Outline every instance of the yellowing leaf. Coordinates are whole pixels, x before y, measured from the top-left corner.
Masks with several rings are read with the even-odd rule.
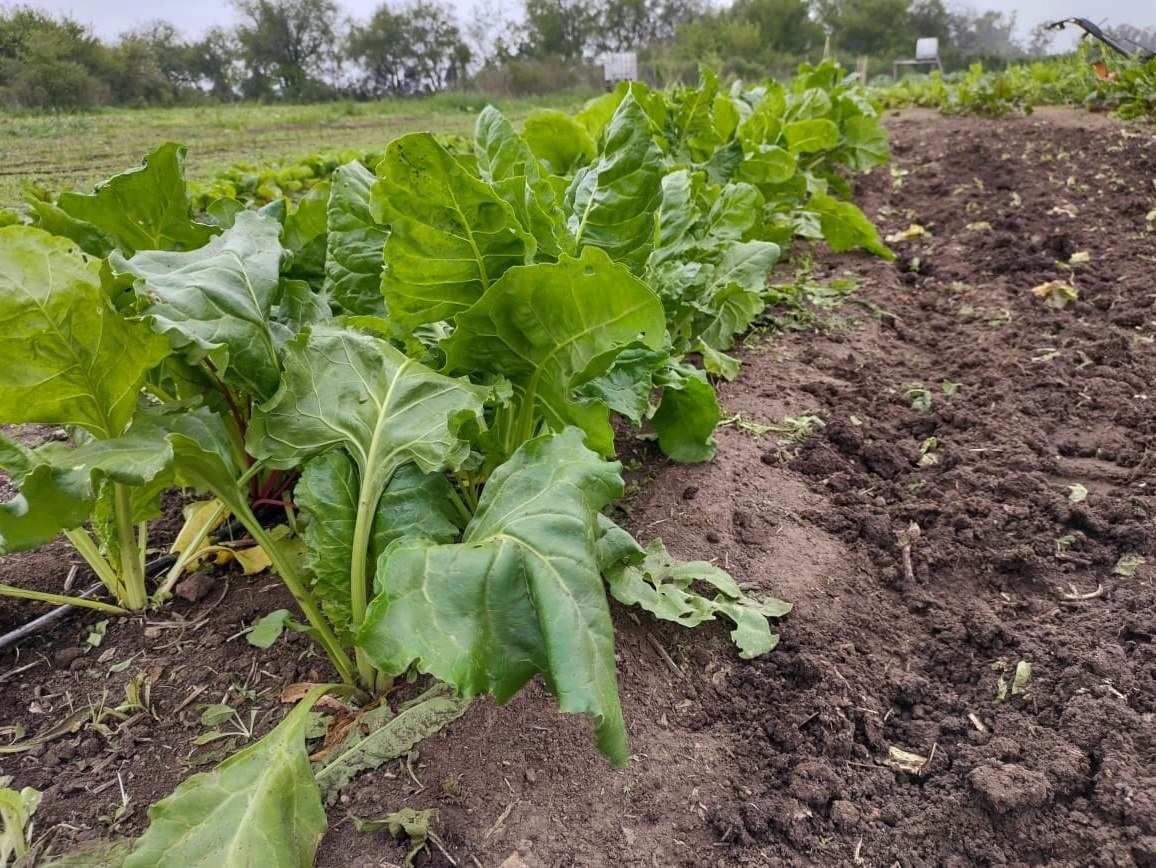
[[[1072,254],[1069,259],[1069,264],[1072,265],[1085,264],[1091,261],[1091,255],[1089,251],[1079,251]]]
[[[200,537],[201,542],[191,554],[195,554],[207,546],[206,537],[223,523],[228,514],[219,500],[213,499],[187,504],[182,510],[185,522],[171,548],[169,553],[181,555]]]
[[[1113,574],[1128,578],[1134,577],[1137,571],[1146,561],[1144,557],[1133,554],[1128,554],[1121,557],[1118,561],[1113,570]]]
[[[885,241],[888,243],[895,243],[902,242],[930,234],[923,226],[913,223],[906,229],[896,233],[886,236]]]
[[[253,575],[265,571],[273,564],[269,556],[259,545],[254,547],[233,552],[235,559],[242,569],[244,575]]]
[[[986,221],[975,221],[977,222],[967,223],[966,228],[970,231],[977,231],[975,232],[989,231],[993,228],[990,222]]]
[[[920,774],[925,770],[930,758],[893,746],[889,746],[889,758],[892,766],[902,771],[912,774]]]
[[[1053,280],[1036,286],[1032,288],[1031,292],[1049,306],[1058,309],[1063,309],[1070,302],[1078,299],[1078,291],[1071,285],[1063,281]]]

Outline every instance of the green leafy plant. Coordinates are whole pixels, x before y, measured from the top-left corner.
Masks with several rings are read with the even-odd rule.
[[[630,83],[592,101],[576,114],[536,113],[520,133],[492,107],[480,112],[472,143],[413,133],[353,162],[223,179],[193,207],[182,174],[183,149],[169,144],[92,192],[30,202],[31,223],[0,228],[0,311],[13,326],[0,340],[0,421],[63,425],[63,438],[34,448],[2,439],[0,461],[20,491],[0,509],[0,547],[15,552],[66,534],[115,598],[79,603],[108,612],[139,611],[151,602],[143,571],[147,524],[167,488],[208,495],[188,513],[176,564],[150,597],[162,603],[180,570],[212,548],[209,537],[229,515],[252,537],[255,569],[271,566],[294,597],[301,617],[279,609],[252,624],[249,642],[268,648],[286,628],[306,633],[328,656],[340,684],[317,686],[271,733],[159,803],[125,865],[182,865],[189,859],[309,865],[325,825],[317,782],[330,795],[358,772],[400,754],[486,693],[505,703],[537,676],[565,711],[591,717],[600,750],[617,766],[630,756],[618,690],[609,596],[686,627],[725,619],[742,657],[768,653],[778,642],[770,621],[788,613],[789,603],[752,595],[716,564],[675,560],[658,539],[643,546],[603,514],[624,492],[613,414],[643,429],[673,461],[709,461],[721,415],[710,376],[736,377],[735,343],[782,294],[766,285],[769,273],[797,237],[891,257],[868,218],[849,200],[853,175],[887,160],[887,142],[874,107],[833,62],[803,67],[793,83],[726,88],[707,70],[697,85],[660,92]],[[304,746],[311,706],[328,691],[355,704],[360,727],[311,771]],[[395,712],[384,699],[393,680],[420,673],[443,683],[416,706]],[[0,591],[56,603],[74,598],[1,587]],[[244,738],[255,724],[218,707]],[[820,422],[788,419],[798,437]]]

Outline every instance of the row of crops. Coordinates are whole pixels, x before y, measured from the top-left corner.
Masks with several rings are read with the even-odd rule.
[[[985,70],[981,64],[974,64],[965,72],[945,76],[937,72],[927,76],[914,76],[871,90],[872,98],[885,109],[915,106],[935,108],[947,114],[999,117],[1018,112],[1030,112],[1039,105],[1082,105],[1094,110],[1111,111],[1126,119],[1156,118],[1156,58],[1145,62],[1115,56],[1099,64],[1099,76],[1091,53],[1086,47],[1072,55],[1029,63],[1011,65],[1005,70]]]
[[[637,541],[603,513],[625,491],[614,440],[631,428],[679,463],[710,460],[720,411],[712,382],[736,376],[740,362],[728,352],[768,305],[767,275],[796,238],[891,257],[872,224],[851,201],[850,178],[888,160],[888,141],[871,102],[831,63],[803,68],[792,83],[725,88],[707,72],[698,86],[661,92],[630,84],[591,102],[574,115],[538,111],[519,132],[493,107],[480,113],[472,140],[408,134],[362,161],[315,160],[307,172],[224,176],[197,199],[183,179],[183,148],[171,143],[89,193],[31,200],[20,222],[0,229],[0,422],[62,426],[68,435],[35,448],[0,437],[0,463],[20,494],[0,507],[0,553],[27,551],[64,536],[104,588],[97,598],[0,585],[0,594],[128,616],[167,604],[175,581],[228,528],[244,528],[298,603],[299,614],[278,624],[310,636],[332,664],[333,683],[314,686],[277,728],[209,774],[192,777],[158,805],[124,865],[310,864],[326,823],[316,776],[349,778],[358,767],[357,744],[334,747],[343,771],[311,770],[304,740],[312,704],[327,692],[369,709],[402,677],[419,671],[453,688],[449,712],[480,693],[504,702],[539,675],[563,711],[591,716],[599,749],[616,765],[628,760],[607,594],[685,627],[724,618],[741,655],[752,658],[775,647],[771,620],[790,609],[782,600],[754,598],[711,562],[677,562],[658,540]],[[157,571],[149,527],[169,490],[195,491],[177,560]]]

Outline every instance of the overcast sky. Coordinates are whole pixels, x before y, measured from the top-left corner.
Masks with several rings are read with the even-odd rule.
[[[101,37],[112,37],[139,24],[159,18],[168,20],[189,35],[198,35],[212,25],[230,25],[236,20],[230,0],[89,0],[26,0],[19,5],[30,5],[56,13],[66,13],[83,23],[89,24]],[[1139,26],[1156,26],[1156,2],[1152,0],[976,0],[959,5],[1017,13],[1020,28],[1024,33],[1041,20],[1080,15],[1107,25],[1128,23]],[[339,4],[354,18],[365,19],[382,0],[338,0]],[[475,0],[447,0],[463,18],[469,16]],[[0,0],[0,6],[17,5],[9,0]]]

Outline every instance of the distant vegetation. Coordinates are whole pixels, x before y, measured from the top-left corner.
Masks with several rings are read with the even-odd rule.
[[[790,72],[798,63],[833,54],[848,63],[867,56],[871,73],[890,71],[892,59],[911,56],[916,37],[938,37],[948,70],[981,61],[989,68],[1044,53],[1050,36],[1037,28],[1027,40],[1017,40],[1015,15],[949,9],[942,0],[739,0],[715,10],[701,0],[514,0],[521,8],[510,9],[497,0],[477,0],[459,21],[445,0],[383,3],[366,21],[351,21],[335,0],[235,0],[238,23],[231,29],[217,27],[192,40],[165,21],[155,21],[105,42],[74,20],[19,6],[0,11],[0,104],[9,108],[85,109],[110,105],[153,106],[246,100],[304,102],[426,94],[454,88],[510,95],[529,95],[602,85],[594,60],[604,51],[638,51],[644,77],[656,84],[696,80],[700,64],[747,79]],[[1154,32],[1123,27],[1121,35],[1153,42]]]

